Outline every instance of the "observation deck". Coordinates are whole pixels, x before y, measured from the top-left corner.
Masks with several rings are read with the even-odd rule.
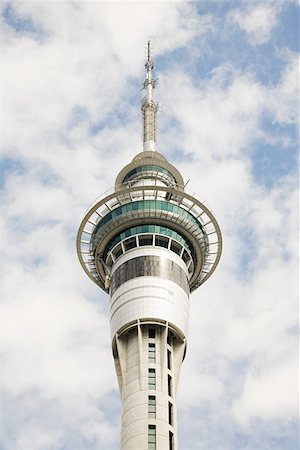
[[[142,152],[135,157],[132,162],[123,168],[116,179],[115,189],[96,200],[85,216],[80,226],[77,238],[77,249],[80,262],[84,270],[95,283],[107,292],[109,291],[109,280],[112,267],[121,255],[140,247],[163,247],[179,255],[186,265],[188,270],[188,283],[190,291],[193,291],[207,280],[215,269],[220,259],[222,248],[222,239],[220,229],[214,216],[208,207],[194,195],[189,194],[185,191],[182,176],[159,152]]]

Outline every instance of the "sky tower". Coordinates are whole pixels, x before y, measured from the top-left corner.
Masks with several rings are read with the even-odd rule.
[[[153,65],[149,41],[146,65],[146,77],[143,85],[146,92],[141,108],[143,117],[143,151],[135,156],[132,161],[121,170],[116,179],[114,191],[96,202],[86,214],[79,228],[77,239],[77,249],[80,262],[87,275],[110,296],[110,322],[112,349],[122,402],[121,450],[178,450],[177,431],[176,395],[181,365],[185,356],[189,311],[189,295],[209,278],[215,269],[221,256],[222,240],[218,223],[208,208],[194,196],[187,194],[182,176],[156,149],[156,125],[157,103],[152,99],[156,82],[152,75]]]

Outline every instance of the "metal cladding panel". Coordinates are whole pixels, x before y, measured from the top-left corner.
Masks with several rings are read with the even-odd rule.
[[[131,259],[119,266],[114,272],[111,278],[110,294],[113,295],[118,288],[124,283],[132,279],[148,276],[158,277],[164,280],[169,280],[174,282],[180,286],[185,292],[189,293],[188,279],[184,270],[175,262],[166,258],[155,255],[142,255]]]
[[[152,276],[144,276],[128,280],[120,286],[111,297],[110,302],[110,324],[112,337],[123,327],[127,324],[138,319],[156,319],[170,322],[181,330],[185,336],[187,333],[189,310],[189,295],[183,288],[173,281]]]

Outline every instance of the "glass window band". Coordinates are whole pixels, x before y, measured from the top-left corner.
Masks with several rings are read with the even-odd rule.
[[[175,240],[182,244],[190,253],[192,253],[191,246],[185,238],[184,238],[178,233],[169,228],[164,226],[154,225],[142,225],[138,226],[132,227],[125,230],[116,236],[109,242],[104,251],[103,255],[103,259],[105,260],[109,252],[117,243],[122,241],[127,238],[138,234],[151,233],[162,235],[166,236]]]
[[[172,179],[176,181],[174,178],[174,176],[166,169],[156,165],[142,165],[144,166],[140,166],[133,169],[125,176],[122,183],[124,183],[132,177],[133,175],[138,174],[144,172],[150,172],[148,171],[158,172],[162,173],[166,175]]]
[[[100,229],[107,223],[111,220],[119,216],[133,211],[142,210],[147,210],[147,212],[153,210],[158,210],[170,212],[177,214],[181,217],[188,220],[199,228],[200,228],[203,234],[206,235],[202,225],[194,216],[184,209],[177,205],[166,201],[158,200],[142,200],[125,204],[118,207],[104,216],[97,224],[94,229],[91,239],[91,243],[93,246],[98,230]],[[144,215],[147,217],[147,214]]]

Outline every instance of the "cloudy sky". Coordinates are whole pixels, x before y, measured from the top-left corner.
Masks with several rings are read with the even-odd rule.
[[[0,291],[1,307],[1,450],[119,450],[120,403],[110,346],[107,296],[90,281],[81,268],[76,256],[75,241],[78,226],[90,203],[113,185],[118,171],[142,150],[140,103],[146,40],[152,38],[158,82],[155,94],[160,103],[158,148],[181,172],[191,192],[197,192],[212,208],[223,232],[224,250],[220,265],[212,277],[191,296],[191,315],[187,357],[183,366],[178,396],[180,450],[290,450],[298,448],[297,423],[297,128],[296,124],[298,107],[297,24],[298,5],[296,0],[203,0],[196,2],[1,2],[1,133],[1,196],[0,215],[2,262]]]

